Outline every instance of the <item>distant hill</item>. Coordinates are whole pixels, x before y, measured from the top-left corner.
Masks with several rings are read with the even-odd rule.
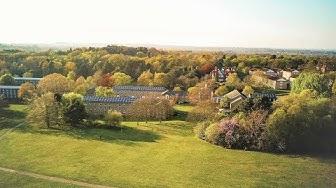
[[[290,54],[296,55],[294,54],[315,55],[336,55],[336,49],[329,50],[311,49],[286,49],[264,48],[256,48],[234,47],[208,47],[186,46],[169,45],[149,44],[135,44],[126,43],[122,44],[112,44],[115,45],[119,45],[133,47],[146,47],[150,48],[152,47],[163,50],[191,51],[221,51],[229,53],[248,54]],[[90,47],[104,47],[111,44],[105,43],[52,43],[46,44],[42,43],[30,44],[29,43],[25,44],[0,44],[0,50],[12,50],[35,51],[46,51],[50,49],[57,50],[67,50],[71,48]]]

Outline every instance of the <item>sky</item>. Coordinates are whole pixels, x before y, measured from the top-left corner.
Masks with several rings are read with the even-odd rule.
[[[282,48],[327,49],[336,49],[336,0],[118,0],[4,0],[0,0],[0,43],[54,43],[58,42],[75,43],[143,44],[179,45],[184,46],[233,47]]]

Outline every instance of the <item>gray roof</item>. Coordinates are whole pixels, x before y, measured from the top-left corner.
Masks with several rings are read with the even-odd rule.
[[[34,80],[38,81],[42,79],[43,78],[33,78],[19,77],[14,77],[15,80]]]
[[[167,89],[163,87],[143,86],[115,86],[114,85],[113,90],[118,91],[124,90],[133,91],[159,91],[163,92],[167,90]]]
[[[273,101],[277,99],[276,94],[272,93],[252,93],[254,94],[250,94],[249,97],[253,98],[257,96],[259,96],[264,97],[264,96],[269,98],[269,99]]]
[[[4,85],[0,85],[0,89],[18,89],[21,87],[19,86],[15,86],[9,85],[11,86]]]
[[[233,101],[240,97],[244,98],[246,97],[237,90],[234,90],[230,92],[225,95],[223,95],[227,97],[229,101]]]
[[[160,94],[163,95],[171,95],[169,96],[173,95],[177,95],[182,96],[188,95],[186,94],[188,93],[182,90],[180,91],[167,90],[162,93]]]
[[[88,103],[93,102],[110,103],[131,103],[135,101],[137,99],[133,97],[108,97],[92,96],[84,96],[83,101]]]

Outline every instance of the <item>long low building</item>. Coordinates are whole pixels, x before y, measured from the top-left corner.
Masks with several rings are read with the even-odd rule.
[[[167,89],[163,87],[147,86],[114,86],[113,89],[116,95],[120,96],[121,97],[130,97],[141,98],[149,96],[156,97],[160,97],[163,92],[167,90]]]
[[[99,115],[105,115],[108,110],[115,110],[125,114],[127,109],[127,106],[134,102],[137,99],[133,97],[110,97],[90,96],[84,96],[83,100],[85,104],[86,112],[89,114],[98,116]]]
[[[24,83],[30,83],[36,86],[42,78],[32,78],[18,77],[14,77],[15,85],[19,86]]]
[[[0,85],[0,94],[6,99],[17,99],[18,97],[18,93],[20,86],[12,86]]]
[[[157,97],[164,98],[169,100],[171,99],[177,102],[187,102],[188,100],[187,92],[180,90],[182,91],[177,91],[169,90],[163,87],[149,86],[114,86],[112,88],[116,96],[123,97],[133,97],[138,99],[148,97]],[[86,95],[87,96],[94,96],[95,94],[95,88],[90,88],[92,89],[87,90]]]

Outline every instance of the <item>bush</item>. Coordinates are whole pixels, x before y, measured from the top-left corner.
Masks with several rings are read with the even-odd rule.
[[[224,134],[219,128],[217,123],[209,125],[205,131],[205,140],[210,143],[217,145],[225,146],[225,138]]]
[[[115,127],[120,126],[121,122],[123,118],[122,119],[122,114],[120,112],[116,111],[107,111],[106,115],[105,116],[106,125],[109,127]]]
[[[220,130],[224,135],[224,145],[222,146],[229,148],[241,149],[246,148],[246,141],[245,137],[246,133],[245,129],[243,127],[239,126],[238,122],[234,119],[230,119],[232,120],[222,120],[218,125],[218,126]]]
[[[246,130],[240,126],[239,126],[237,121],[234,119],[228,120],[224,119],[219,123],[208,125],[208,127],[206,127],[207,123],[200,124],[196,129],[196,135],[202,139],[202,132],[205,127],[206,129],[204,132],[204,139],[208,142],[213,144],[222,146],[228,148],[241,149],[245,149],[247,146],[246,137],[245,139]]]
[[[246,117],[245,115],[242,115],[240,122],[239,120],[240,125],[244,128],[245,132],[244,136],[247,143],[247,147],[250,149],[261,149],[262,147],[262,135],[265,129],[266,123],[268,116],[268,111],[261,110],[258,110],[254,111]]]
[[[217,104],[209,100],[205,101],[199,102],[195,108],[189,112],[186,120],[190,122],[200,122],[214,119],[216,115],[218,112],[217,108]]]
[[[203,140],[205,139],[205,133],[206,129],[210,126],[210,122],[201,122],[203,123],[198,123],[194,128],[194,133],[196,134],[197,138],[199,138]]]
[[[263,136],[264,146],[265,150],[281,152],[321,152],[321,148],[330,148],[334,147],[333,143],[336,141],[335,137],[330,135],[335,135],[336,108],[333,105],[331,100],[327,98],[317,98],[309,92],[303,92],[300,94],[293,94],[279,99],[275,104],[275,109],[268,119],[266,126],[266,130]]]

